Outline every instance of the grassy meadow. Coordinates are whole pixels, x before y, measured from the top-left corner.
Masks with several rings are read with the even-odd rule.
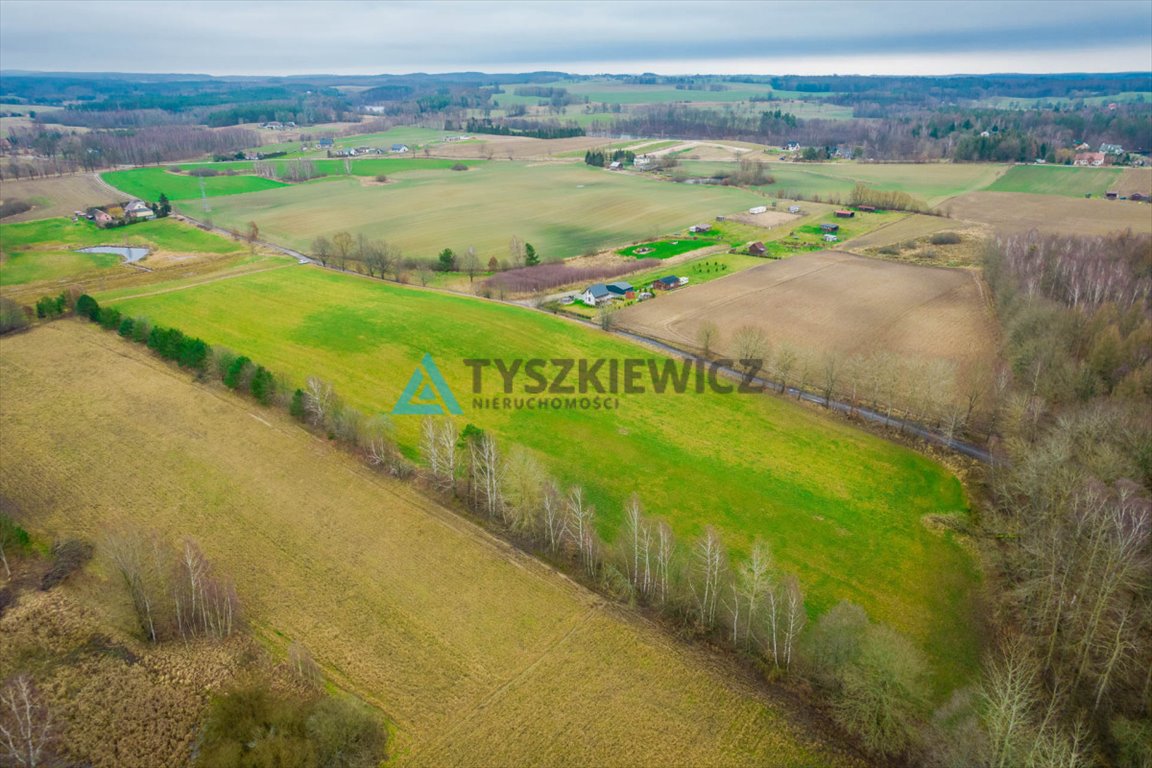
[[[1101,196],[1114,186],[1124,172],[1123,168],[1105,168],[1071,167],[1055,165],[1012,166],[1006,173],[985,189],[996,192],[1013,192],[1080,197],[1087,195]]]
[[[405,255],[431,260],[447,246],[460,254],[474,246],[483,264],[491,257],[507,258],[509,240],[515,235],[533,244],[544,260],[552,261],[619,244],[651,239],[702,220],[747,209],[763,200],[758,194],[734,188],[704,188],[671,184],[650,178],[610,172],[576,163],[534,164],[499,162],[476,164],[468,172],[402,173],[385,185],[365,185],[357,178],[336,178],[248,195],[236,195],[213,200],[213,221],[219,225],[241,229],[249,221],[257,221],[265,239],[307,251],[314,237],[343,231],[383,239],[400,248]],[[193,200],[186,205],[193,216],[200,205]]]
[[[700,649],[672,642],[662,630],[619,609],[399,482],[385,478],[303,430],[285,415],[201,384],[139,347],[89,325],[66,320],[0,340],[0,371],[6,395],[0,399],[0,495],[18,511],[20,522],[44,540],[77,535],[96,542],[117,525],[155,532],[167,542],[193,537],[221,575],[233,580],[256,638],[281,658],[293,640],[307,648],[333,684],[374,705],[391,723],[389,766],[502,765],[603,765],[860,766],[810,727],[788,705],[749,685],[732,663]],[[158,665],[150,657],[124,670],[107,690],[93,691],[92,677],[108,665],[82,655],[90,676],[72,678],[65,694],[66,714],[100,712],[84,735],[89,739],[116,740],[128,752],[95,764],[95,768],[132,768],[186,763],[162,751],[140,760],[140,745],[165,738],[189,687],[205,678],[178,661],[185,650],[177,644],[155,651],[178,662]],[[86,605],[117,604],[105,619],[130,631],[130,608],[119,578],[100,555],[82,581],[105,598]],[[31,639],[60,648],[61,634],[52,622]],[[7,627],[27,611],[24,598],[2,618]],[[211,679],[229,679],[243,672],[222,663]],[[76,623],[57,609],[50,615],[68,629]],[[14,638],[28,644],[28,629]]]
[[[626,497],[638,492],[651,515],[666,518],[685,541],[699,535],[706,525],[715,525],[735,552],[746,552],[757,536],[768,540],[783,567],[797,571],[816,614],[840,599],[850,599],[914,639],[932,657],[940,690],[964,682],[975,669],[977,646],[969,616],[977,577],[975,566],[959,544],[921,524],[923,514],[965,511],[967,504],[960,483],[942,467],[920,455],[780,399],[767,396],[653,393],[621,395],[618,411],[542,411],[477,409],[471,397],[471,371],[462,364],[464,358],[648,358],[651,352],[589,328],[523,308],[394,285],[310,268],[266,272],[115,302],[123,313],[147,316],[243,353],[301,383],[310,374],[330,379],[344,398],[369,414],[388,414],[423,353],[431,352],[466,412],[460,419],[494,431],[507,446],[518,445],[538,456],[563,482],[584,484],[599,511],[601,530],[610,537],[618,529]],[[397,438],[410,453],[418,443],[419,417],[393,417]],[[491,369],[484,396],[501,394]]]
[[[229,176],[221,175],[203,178],[169,172],[166,167],[144,167],[126,170],[112,171],[101,174],[102,180],[133,197],[154,202],[162,192],[171,200],[201,198],[201,180],[203,180],[203,195],[210,197],[248,193],[286,186],[283,182],[248,174]],[[251,170],[251,164],[234,165],[230,164],[212,164],[222,171],[228,168],[239,171]]]
[[[77,253],[77,249],[103,245],[145,246],[155,251],[192,252],[224,255],[243,252],[243,245],[171,219],[154,220],[114,229],[102,229],[87,220],[73,221],[64,217],[0,225],[0,247],[3,259],[0,263],[0,286],[6,287],[83,277],[85,274],[117,267],[121,262],[120,256],[112,254]]]

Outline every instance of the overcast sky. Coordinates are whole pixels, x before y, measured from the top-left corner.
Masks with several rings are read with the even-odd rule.
[[[647,2],[573,2],[534,0],[446,2],[326,2],[233,0],[164,2],[144,1],[0,0],[0,69],[231,74],[363,74],[462,71],[514,72],[544,69],[583,73],[613,72],[815,74],[946,74],[950,73],[1152,71],[1152,2],[1148,0],[947,0],[864,2],[773,2],[708,0]]]

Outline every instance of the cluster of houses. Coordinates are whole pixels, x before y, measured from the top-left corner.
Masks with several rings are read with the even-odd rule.
[[[412,151],[406,144],[392,144],[390,148],[364,146],[335,149],[333,137],[321,137],[315,144],[315,148],[321,150],[327,150],[326,157],[353,157],[371,155],[398,154],[406,154]],[[301,151],[306,152],[313,148],[306,144],[301,144]]]
[[[574,297],[586,306],[594,307],[618,300],[644,300],[652,297],[653,293],[646,291],[639,291],[627,281],[618,281],[609,283],[598,283],[588,286],[585,290]],[[651,291],[667,291],[686,285],[690,278],[671,275],[659,278],[651,283]]]
[[[75,218],[86,218],[101,227],[115,227],[156,218],[156,211],[146,203],[140,200],[133,200],[125,203],[88,208],[85,212],[76,212]]]
[[[291,121],[286,122],[274,121],[270,121],[261,124],[259,128],[277,131],[296,129],[297,127],[296,123]]]

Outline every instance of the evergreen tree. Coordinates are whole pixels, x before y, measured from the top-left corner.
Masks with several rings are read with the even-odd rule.
[[[534,247],[529,243],[525,243],[524,251],[525,253],[525,262],[526,266],[535,266],[540,264],[540,259]]]
[[[234,390],[238,388],[242,382],[243,376],[250,363],[250,359],[245,356],[240,356],[234,360],[224,375],[223,382],[227,387]]]

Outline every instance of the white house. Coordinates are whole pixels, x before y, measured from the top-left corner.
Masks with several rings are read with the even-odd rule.
[[[747,213],[754,215],[759,214],[766,213],[768,209],[767,206],[760,205],[762,206],[756,206],[749,209]]]
[[[392,144],[390,150],[393,153],[406,153],[410,152],[409,146],[402,144]]]
[[[146,204],[139,200],[134,200],[124,206],[125,217],[137,220],[145,220],[154,218],[155,214]]]
[[[791,214],[797,214],[801,213],[800,207],[793,205],[794,206],[789,206],[788,211]]]
[[[638,170],[646,170],[652,167],[654,159],[646,155],[641,155],[634,159],[633,167]]]
[[[607,286],[603,284],[593,284],[587,288],[578,296],[579,300],[584,304],[588,306],[596,306],[609,301],[615,298],[615,294],[609,290]]]

